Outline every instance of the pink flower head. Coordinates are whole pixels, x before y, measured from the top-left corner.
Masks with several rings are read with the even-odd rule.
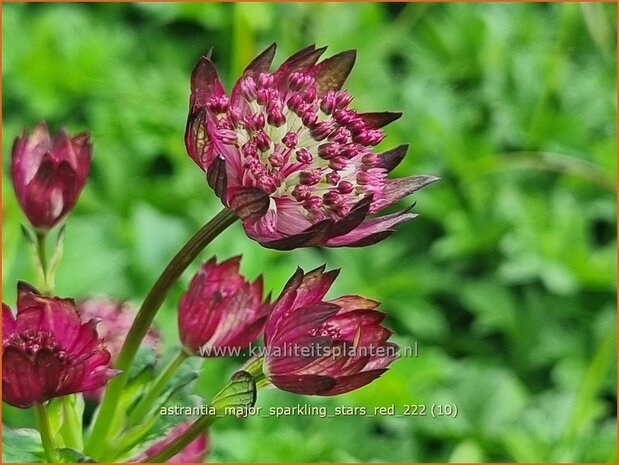
[[[98,329],[99,335],[103,339],[113,361],[119,353],[137,312],[134,306],[129,302],[121,302],[105,297],[98,297],[96,298],[88,298],[78,302],[78,309],[83,322],[93,319],[99,320]],[[155,351],[159,351],[159,332],[153,327],[151,327],[144,338],[143,343],[152,347]]]
[[[41,121],[29,136],[27,129],[15,140],[12,152],[12,162],[11,169],[14,187],[18,201],[31,224],[39,230],[47,230],[52,228],[67,215],[74,206],[85,184],[90,164],[92,149],[88,133],[84,133],[71,137],[63,130],[59,131],[53,140],[45,123]]]
[[[234,257],[217,264],[215,257],[203,264],[192,280],[187,291],[182,296],[179,302],[178,322],[181,342],[190,353],[209,356],[208,350],[218,348],[243,348],[255,341],[262,331],[270,308],[268,297],[263,303],[262,298],[263,283],[261,275],[252,283],[247,282],[239,272],[240,257]]]
[[[339,271],[324,272],[324,266],[305,274],[299,268],[286,285],[269,316],[265,330],[265,357],[263,366],[265,374],[272,383],[281,389],[301,394],[329,396],[345,393],[366,385],[384,373],[389,365],[396,357],[397,345],[386,341],[392,333],[380,324],[386,314],[376,310],[380,302],[351,295],[324,302],[323,299]]]
[[[2,318],[3,339],[2,366],[2,382],[3,400],[16,407],[27,408],[36,403],[42,403],[52,398],[95,389],[105,385],[108,380],[119,372],[108,367],[110,354],[97,334],[95,320],[82,324],[74,300],[43,296],[34,288],[20,281],[18,286],[17,313],[16,318],[9,307],[3,303]]]
[[[437,179],[431,176],[414,176],[388,180],[387,175],[405,156],[408,146],[404,145],[378,154],[373,147],[385,138],[381,128],[400,117],[400,112],[360,113],[349,107],[353,97],[341,89],[354,64],[356,51],[349,50],[318,62],[326,48],[307,47],[291,56],[275,72],[268,72],[277,47],[273,44],[251,62],[235,85],[230,95],[226,94],[215,67],[208,57],[202,57],[192,72],[190,106],[185,142],[189,155],[207,174],[207,181],[226,206],[233,209],[242,220],[247,235],[268,248],[285,249],[316,245],[329,246],[362,246],[375,243],[390,235],[395,225],[417,216],[406,211],[371,219],[366,217],[382,210]]]
[[[86,322],[94,319],[98,321],[98,332],[111,356],[113,362],[120,352],[120,351],[137,312],[134,306],[129,302],[119,302],[106,297],[100,297],[96,298],[90,298],[78,301],[78,309],[82,322]],[[153,327],[151,327],[143,340],[143,344],[150,346],[157,352],[159,351],[159,332]],[[99,400],[104,389],[97,389],[83,393],[85,397],[94,400]]]
[[[209,445],[208,434],[206,432],[202,433],[177,454],[169,459],[166,463],[201,463],[206,455]],[[137,458],[132,461],[140,461],[146,458],[157,454],[188,430],[192,423],[188,421],[179,424],[168,432],[167,437],[153,444],[147,449]]]

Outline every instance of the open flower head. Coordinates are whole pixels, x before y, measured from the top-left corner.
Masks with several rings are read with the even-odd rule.
[[[405,156],[408,146],[403,145],[378,154],[374,147],[386,137],[381,128],[402,116],[396,112],[361,113],[351,108],[352,95],[341,89],[355,62],[355,50],[345,51],[319,62],[326,48],[307,47],[291,56],[274,72],[269,71],[275,52],[275,44],[253,59],[228,95],[225,91],[214,65],[208,57],[203,57],[194,68],[191,79],[190,109],[186,132],[186,145],[189,155],[207,174],[207,180],[225,205],[237,212],[249,237],[270,248],[285,249],[314,245],[333,246],[363,246],[377,242],[388,236],[396,225],[415,216],[407,210],[375,218],[368,218],[435,180],[434,176],[417,176],[389,179],[388,174]]]
[[[37,229],[48,230],[62,220],[73,208],[85,184],[90,165],[92,149],[88,133],[82,133],[72,137],[62,129],[52,138],[45,123],[41,122],[34,129],[30,135],[27,130],[15,140],[12,152],[11,170],[14,187],[19,204],[30,222]]]
[[[256,340],[261,333],[271,307],[267,298],[264,302],[262,298],[263,289],[262,276],[249,284],[239,272],[240,257],[233,257],[218,264],[215,258],[203,263],[191,282],[188,289],[182,296],[179,302],[178,321],[181,342],[188,352],[205,356],[213,356],[220,353],[208,353],[210,349],[245,347]]]
[[[9,307],[3,303],[2,318],[2,399],[15,407],[26,408],[36,403],[42,403],[52,398],[100,388],[119,371],[107,367],[111,356],[96,332],[96,320],[91,320],[86,323],[82,323],[73,299],[42,296],[37,290],[21,282],[18,286],[17,313],[15,317]]]
[[[281,389],[301,394],[329,396],[345,393],[365,385],[382,375],[396,357],[397,345],[388,341],[392,332],[380,324],[386,315],[377,309],[379,302],[354,295],[343,296],[329,301],[322,300],[339,272],[337,271],[324,272],[324,266],[305,274],[299,268],[286,285],[280,297],[275,303],[265,328],[265,354],[263,369],[270,382]]]

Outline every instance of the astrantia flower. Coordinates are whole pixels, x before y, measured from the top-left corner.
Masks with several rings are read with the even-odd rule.
[[[73,299],[41,296],[37,290],[22,282],[18,286],[17,313],[16,318],[9,307],[3,303],[2,324],[3,347],[2,356],[2,399],[15,407],[27,408],[36,403],[42,403],[52,398],[74,393],[87,391],[101,387],[119,371],[107,367],[110,355],[97,333],[95,320],[82,324]]]
[[[83,322],[93,319],[99,320],[98,327],[98,332],[100,336],[104,341],[113,361],[119,353],[121,349],[127,334],[135,318],[137,311],[133,305],[129,302],[121,302],[105,297],[98,297],[96,298],[90,298],[78,301],[78,309]],[[157,351],[159,348],[159,332],[153,327],[151,327],[142,342],[151,347]]]
[[[18,201],[31,224],[37,229],[47,230],[53,227],[67,215],[74,206],[85,184],[90,164],[92,150],[88,134],[84,133],[71,137],[63,130],[59,131],[52,140],[46,124],[43,122],[38,124],[30,135],[25,129],[22,136],[16,138],[13,148],[11,170],[13,183]]]
[[[207,180],[225,205],[233,209],[242,220],[248,236],[269,248],[286,249],[312,245],[335,246],[362,246],[377,242],[388,236],[395,225],[417,216],[406,211],[371,219],[367,218],[437,179],[431,176],[414,176],[388,180],[387,175],[404,158],[408,145],[403,145],[378,154],[374,148],[385,137],[380,128],[402,116],[393,112],[360,113],[350,107],[353,98],[345,91],[340,90],[354,63],[355,51],[346,51],[317,63],[325,48],[308,47],[291,56],[273,73],[268,72],[276,50],[273,44],[249,64],[229,95],[225,93],[214,64],[204,56],[194,68],[191,79],[190,110],[186,133],[186,145],[189,155],[207,174]]]
[[[192,280],[188,288],[179,301],[178,321],[181,343],[191,353],[209,356],[219,355],[208,350],[217,348],[243,348],[255,341],[263,329],[270,307],[268,300],[262,301],[262,275],[252,283],[247,282],[239,272],[240,257],[234,257],[218,264],[214,258],[203,264]]]
[[[209,445],[208,436],[206,432],[202,433],[177,454],[165,462],[167,463],[201,463],[206,455]],[[183,422],[172,429],[165,438],[151,445],[145,452],[132,461],[139,461],[156,454],[161,451],[189,429],[191,422]]]
[[[338,274],[338,270],[325,273],[324,266],[305,274],[299,269],[288,282],[269,316],[265,329],[265,354],[263,370],[270,382],[281,389],[301,394],[329,396],[351,391],[369,383],[385,372],[388,366],[396,357],[397,345],[387,342],[392,332],[380,324],[386,314],[376,310],[380,302],[353,295],[345,296],[325,302],[323,298]]]
[[[83,323],[94,319],[99,322],[97,327],[99,335],[103,340],[108,351],[110,352],[112,361],[114,361],[119,354],[128,332],[135,318],[137,312],[134,306],[129,302],[119,302],[106,297],[99,297],[95,298],[90,298],[78,301],[78,310]],[[159,352],[159,332],[153,327],[151,327],[142,342],[142,344],[152,347],[155,352]],[[103,389],[97,389],[83,393],[85,397],[94,400],[100,399]]]

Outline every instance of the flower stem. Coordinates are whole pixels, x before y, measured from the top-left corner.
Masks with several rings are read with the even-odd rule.
[[[36,231],[37,252],[41,266],[43,271],[45,275],[47,271],[47,258],[45,242],[47,236],[46,232]]]
[[[37,419],[37,427],[40,433],[43,446],[47,460],[50,463],[58,462],[59,456],[58,458],[57,449],[51,431],[49,419],[45,406],[40,403],[36,403],[35,408]]]
[[[110,380],[108,384],[86,444],[86,454],[97,458],[106,446],[108,432],[115,419],[116,411],[122,391],[127,381],[127,372],[134,359],[140,344],[149,329],[156,314],[172,286],[178,279],[182,273],[203,249],[216,237],[235,221],[237,217],[232,210],[224,208],[192,237],[175,256],[162,273],[147,295],[129,331],[115,364],[117,369],[122,370],[121,374]]]
[[[138,423],[147,414],[149,409],[152,408],[154,402],[158,396],[183,362],[189,355],[181,348],[179,352],[170,362],[167,367],[163,370],[150,387],[145,393],[129,416],[128,423],[132,425]]]
[[[48,264],[46,247],[46,243],[47,233],[43,231],[36,231],[36,253],[38,258],[40,269],[42,281],[40,284],[40,291],[45,295],[51,292],[48,281]]]
[[[75,394],[71,395],[61,397],[63,413],[63,425],[61,429],[62,436],[67,447],[73,448],[79,450],[83,448],[82,426],[81,417],[81,412],[76,411],[75,401],[76,401],[74,396],[81,395],[79,394]]]
[[[251,374],[256,382],[259,382],[266,378],[263,370],[264,362],[264,357],[260,355],[251,358],[242,366],[241,370],[245,371]]]
[[[250,373],[243,371],[239,371],[234,374],[229,382],[220,391],[213,399],[212,405],[215,409],[215,415],[209,414],[204,415],[194,421],[186,431],[158,452],[146,457],[142,462],[150,463],[165,462],[180,452],[218,419],[222,417],[222,412],[225,416],[227,407],[243,409],[254,405],[256,398],[256,392],[255,381]]]

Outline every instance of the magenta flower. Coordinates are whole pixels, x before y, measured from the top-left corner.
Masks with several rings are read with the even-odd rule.
[[[240,257],[234,257],[217,264],[215,257],[203,264],[192,280],[187,291],[182,296],[179,302],[178,322],[181,342],[188,352],[205,356],[220,355],[219,351],[210,354],[209,349],[234,348],[243,348],[255,341],[262,331],[270,309],[268,299],[262,302],[262,275],[252,283],[247,282],[239,273]]]
[[[398,346],[387,341],[392,333],[380,324],[386,314],[376,310],[380,302],[352,295],[345,296],[325,302],[324,297],[339,272],[335,270],[325,273],[324,266],[305,274],[299,268],[286,285],[266,323],[265,334],[265,356],[263,366],[264,373],[273,384],[281,389],[295,393],[328,396],[345,393],[366,385],[384,373],[391,362],[395,359]]]
[[[119,353],[137,312],[136,308],[129,302],[119,302],[106,297],[99,297],[97,298],[88,298],[78,302],[78,309],[83,322],[93,319],[99,320],[98,328],[98,332],[100,336],[104,341],[113,361]],[[159,351],[159,332],[153,327],[151,327],[144,338],[143,343],[152,347],[155,351]]]
[[[355,50],[345,51],[318,63],[326,48],[307,47],[290,57],[273,73],[268,72],[277,47],[273,44],[250,63],[228,97],[225,92],[214,64],[205,56],[194,67],[191,79],[190,109],[185,138],[188,154],[207,174],[207,180],[225,205],[233,209],[242,220],[247,235],[268,248],[285,249],[315,245],[330,246],[362,246],[376,243],[391,234],[394,226],[416,216],[407,210],[369,220],[367,215],[376,214],[438,178],[431,176],[414,176],[388,180],[387,175],[405,156],[408,146],[404,145],[378,154],[374,148],[385,137],[380,128],[402,116],[394,112],[360,113],[349,107],[353,97],[341,89],[355,62]]]
[[[202,463],[209,446],[208,434],[205,432],[200,434],[197,438],[190,443],[180,452],[169,459],[166,463]],[[136,462],[159,453],[176,439],[188,430],[192,422],[183,422],[175,427],[168,433],[167,437],[153,444],[138,457],[132,461]]]
[[[82,324],[73,299],[41,296],[36,289],[20,281],[18,285],[17,312],[16,318],[9,307],[3,303],[2,320],[3,343],[2,360],[2,399],[15,407],[26,408],[36,403],[42,403],[52,398],[99,388],[119,372],[108,367],[110,355],[97,333],[95,320]]]
[[[119,302],[106,297],[99,297],[97,298],[90,298],[78,301],[78,309],[82,322],[86,322],[94,319],[98,322],[98,332],[111,356],[111,360],[114,361],[120,352],[125,339],[137,312],[134,306],[129,302]],[[147,333],[142,343],[151,347],[158,353],[160,340],[158,331],[152,326]],[[85,392],[85,397],[92,400],[99,400],[103,392],[102,388]]]
[[[92,149],[88,133],[82,133],[71,138],[63,129],[52,139],[46,124],[41,121],[29,136],[26,129],[22,136],[16,138],[13,146],[11,171],[15,190],[18,201],[31,224],[39,230],[47,230],[52,228],[67,215],[74,206],[85,183],[89,169]]]

